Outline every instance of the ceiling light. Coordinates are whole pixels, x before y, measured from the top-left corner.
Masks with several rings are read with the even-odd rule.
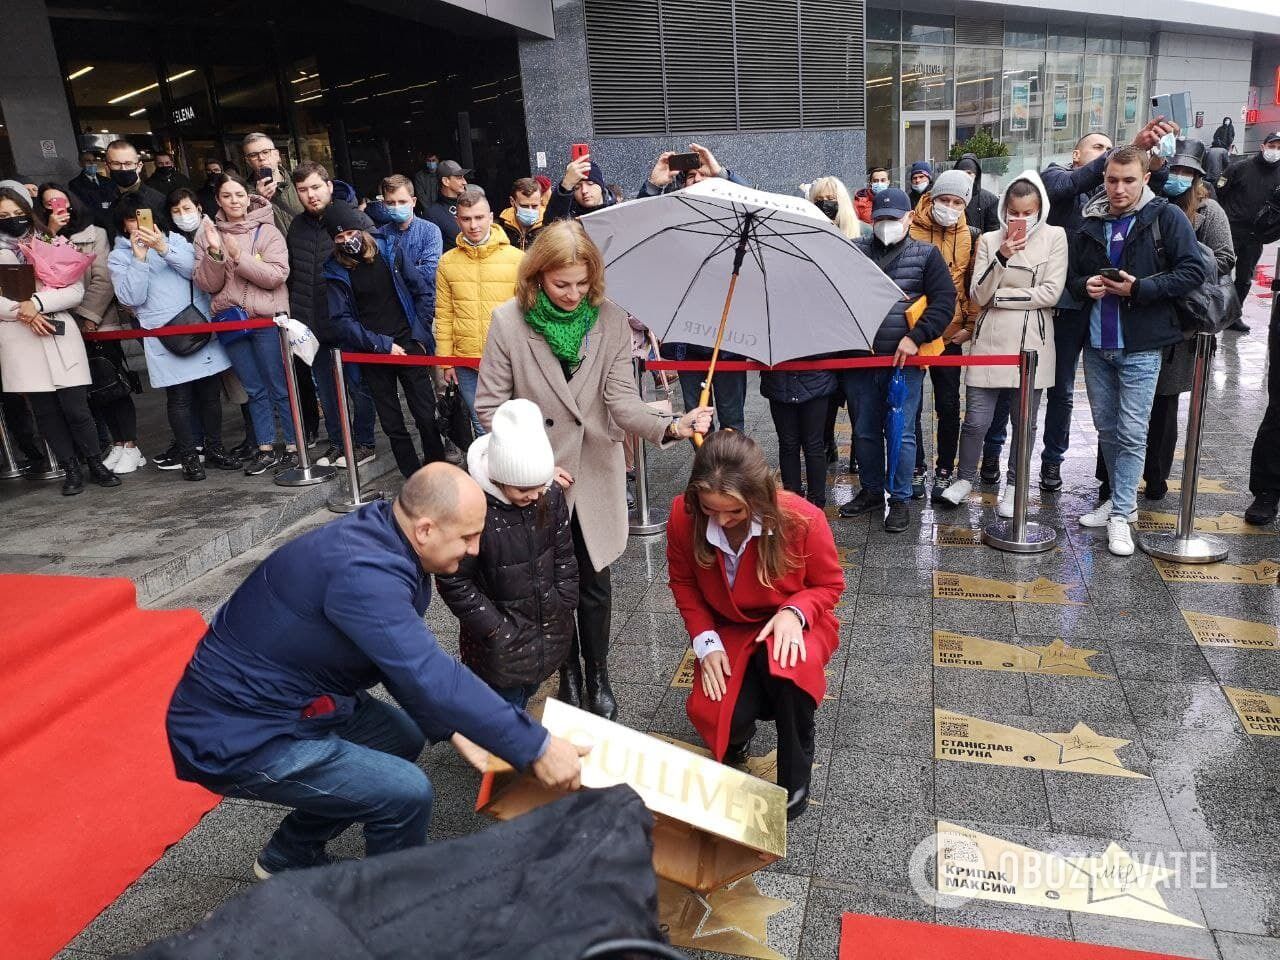
[[[129,113],[129,117],[134,117],[146,112],[146,108],[143,107]]]
[[[115,105],[133,97],[150,91],[159,88],[158,82],[131,91],[108,100],[108,105]],[[182,79],[195,73],[196,69],[189,69],[166,78],[167,83]]]
[[[83,67],[67,76],[67,81],[72,81],[80,77],[81,77],[95,69],[94,65],[89,65],[84,67]]]

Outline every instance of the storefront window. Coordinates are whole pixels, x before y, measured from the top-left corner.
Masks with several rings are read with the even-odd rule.
[[[901,41],[901,14],[900,10],[867,9],[866,14],[866,40]]]
[[[1002,51],[998,49],[957,47],[955,55],[955,76],[956,142],[962,142],[970,138],[980,129],[986,129],[994,134],[999,130],[1001,113],[1001,85]]]
[[[1114,104],[1115,100],[1114,85],[1118,66],[1117,57],[1108,55],[1088,55],[1085,59],[1085,77],[1080,135],[1099,132],[1113,138],[1116,126]]]
[[[1046,44],[1046,30],[1043,22],[1017,22],[1006,19],[1004,33],[1004,47],[1009,48],[1017,48],[1043,50]]]
[[[955,39],[954,17],[913,11],[903,11],[903,40],[910,42],[936,44],[953,44]]]
[[[327,124],[326,89],[322,83],[316,57],[309,57],[294,62],[286,68],[287,94],[294,117],[294,124],[298,139],[300,159],[311,160],[322,164],[332,171],[334,166]]]
[[[1146,57],[1122,56],[1118,58],[1119,68],[1117,76],[1117,97],[1118,111],[1114,140],[1117,144],[1130,141],[1147,121],[1150,114],[1147,78],[1147,61]]]
[[[1045,83],[1045,162],[1067,162],[1081,134],[1084,75],[1084,58],[1081,54],[1048,53]]]
[[[1039,168],[1042,133],[1045,54],[1041,52],[1008,50],[1005,54],[1003,69],[1003,118],[1001,137],[1010,149],[1011,160],[1008,168],[1016,172],[1029,167]]]
[[[1107,28],[1091,26],[1087,30],[1086,44],[1086,51],[1092,53],[1120,53],[1122,40],[1122,31],[1118,28]]]
[[[1066,53],[1082,53],[1085,49],[1084,28],[1051,24],[1048,29],[1047,46],[1050,51],[1056,51]]]
[[[866,69],[867,167],[884,166],[891,170],[891,180],[900,181],[900,161],[897,156],[899,120],[899,80],[901,69],[900,47],[896,44],[868,43]]]
[[[903,111],[950,110],[953,106],[953,79],[954,47],[905,44],[901,47],[902,53],[901,78],[902,82],[902,107]]]

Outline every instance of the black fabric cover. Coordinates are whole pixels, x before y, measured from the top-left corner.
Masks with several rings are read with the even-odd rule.
[[[526,815],[464,838],[373,858],[277,875],[230,901],[193,929],[152,945],[133,955],[136,960],[314,960],[340,957],[344,960],[498,960],[565,960],[606,939],[635,938],[665,942],[658,929],[656,880],[652,865],[652,817],[630,786],[574,793]]]

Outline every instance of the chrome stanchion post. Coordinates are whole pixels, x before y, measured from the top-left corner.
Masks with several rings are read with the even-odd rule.
[[[651,514],[648,491],[646,442],[643,437],[637,436],[634,462],[635,468],[635,487],[636,515],[635,522],[629,526],[629,534],[633,536],[649,536],[659,534],[666,530],[667,521],[654,521]],[[633,360],[638,392],[643,398],[643,367]]]
[[[1183,563],[1211,563],[1226,559],[1230,550],[1222,539],[1195,533],[1195,518],[1201,437],[1207,391],[1208,371],[1214,343],[1213,334],[1201,333],[1197,335],[1195,361],[1185,444],[1179,519],[1176,531],[1171,534],[1144,533],[1139,535],[1139,543],[1145,552],[1156,558]]]
[[[58,462],[50,444],[45,439],[46,462],[42,468],[35,467],[23,474],[26,478],[34,480],[56,480],[65,478],[65,472]]]
[[[340,418],[345,461],[347,465],[349,495],[336,494],[328,500],[328,510],[337,513],[348,513],[367,503],[385,498],[382,490],[371,490],[362,493],[351,425],[348,415],[348,406],[341,349],[335,348],[331,351],[338,412]]]
[[[0,479],[15,479],[24,477],[25,473],[18,465],[17,456],[12,443],[2,411],[0,411],[0,446],[3,450],[5,465],[0,471]]]
[[[313,485],[331,480],[336,476],[337,468],[330,466],[311,466],[305,439],[305,433],[298,400],[298,390],[288,332],[284,326],[277,327],[282,355],[288,399],[299,461],[299,467],[282,471],[274,476],[275,484],[283,486],[298,486]],[[278,313],[277,318],[285,315]]]
[[[1026,521],[1026,512],[1028,506],[1034,388],[1038,357],[1037,351],[1023,350],[1019,365],[1020,383],[1018,396],[1019,416],[1017,429],[1018,455],[1015,470],[1014,516],[1007,520],[998,520],[983,529],[982,541],[989,546],[1003,551],[1025,554],[1045,552],[1054,547],[1057,537],[1054,528]]]

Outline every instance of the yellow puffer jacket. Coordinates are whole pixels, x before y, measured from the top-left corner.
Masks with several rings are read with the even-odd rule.
[[[436,274],[437,287],[435,333],[437,354],[443,356],[481,357],[486,340],[493,309],[514,296],[518,270],[523,254],[511,244],[504,230],[495,224],[485,244],[471,247],[460,234],[456,246],[441,257]]]

